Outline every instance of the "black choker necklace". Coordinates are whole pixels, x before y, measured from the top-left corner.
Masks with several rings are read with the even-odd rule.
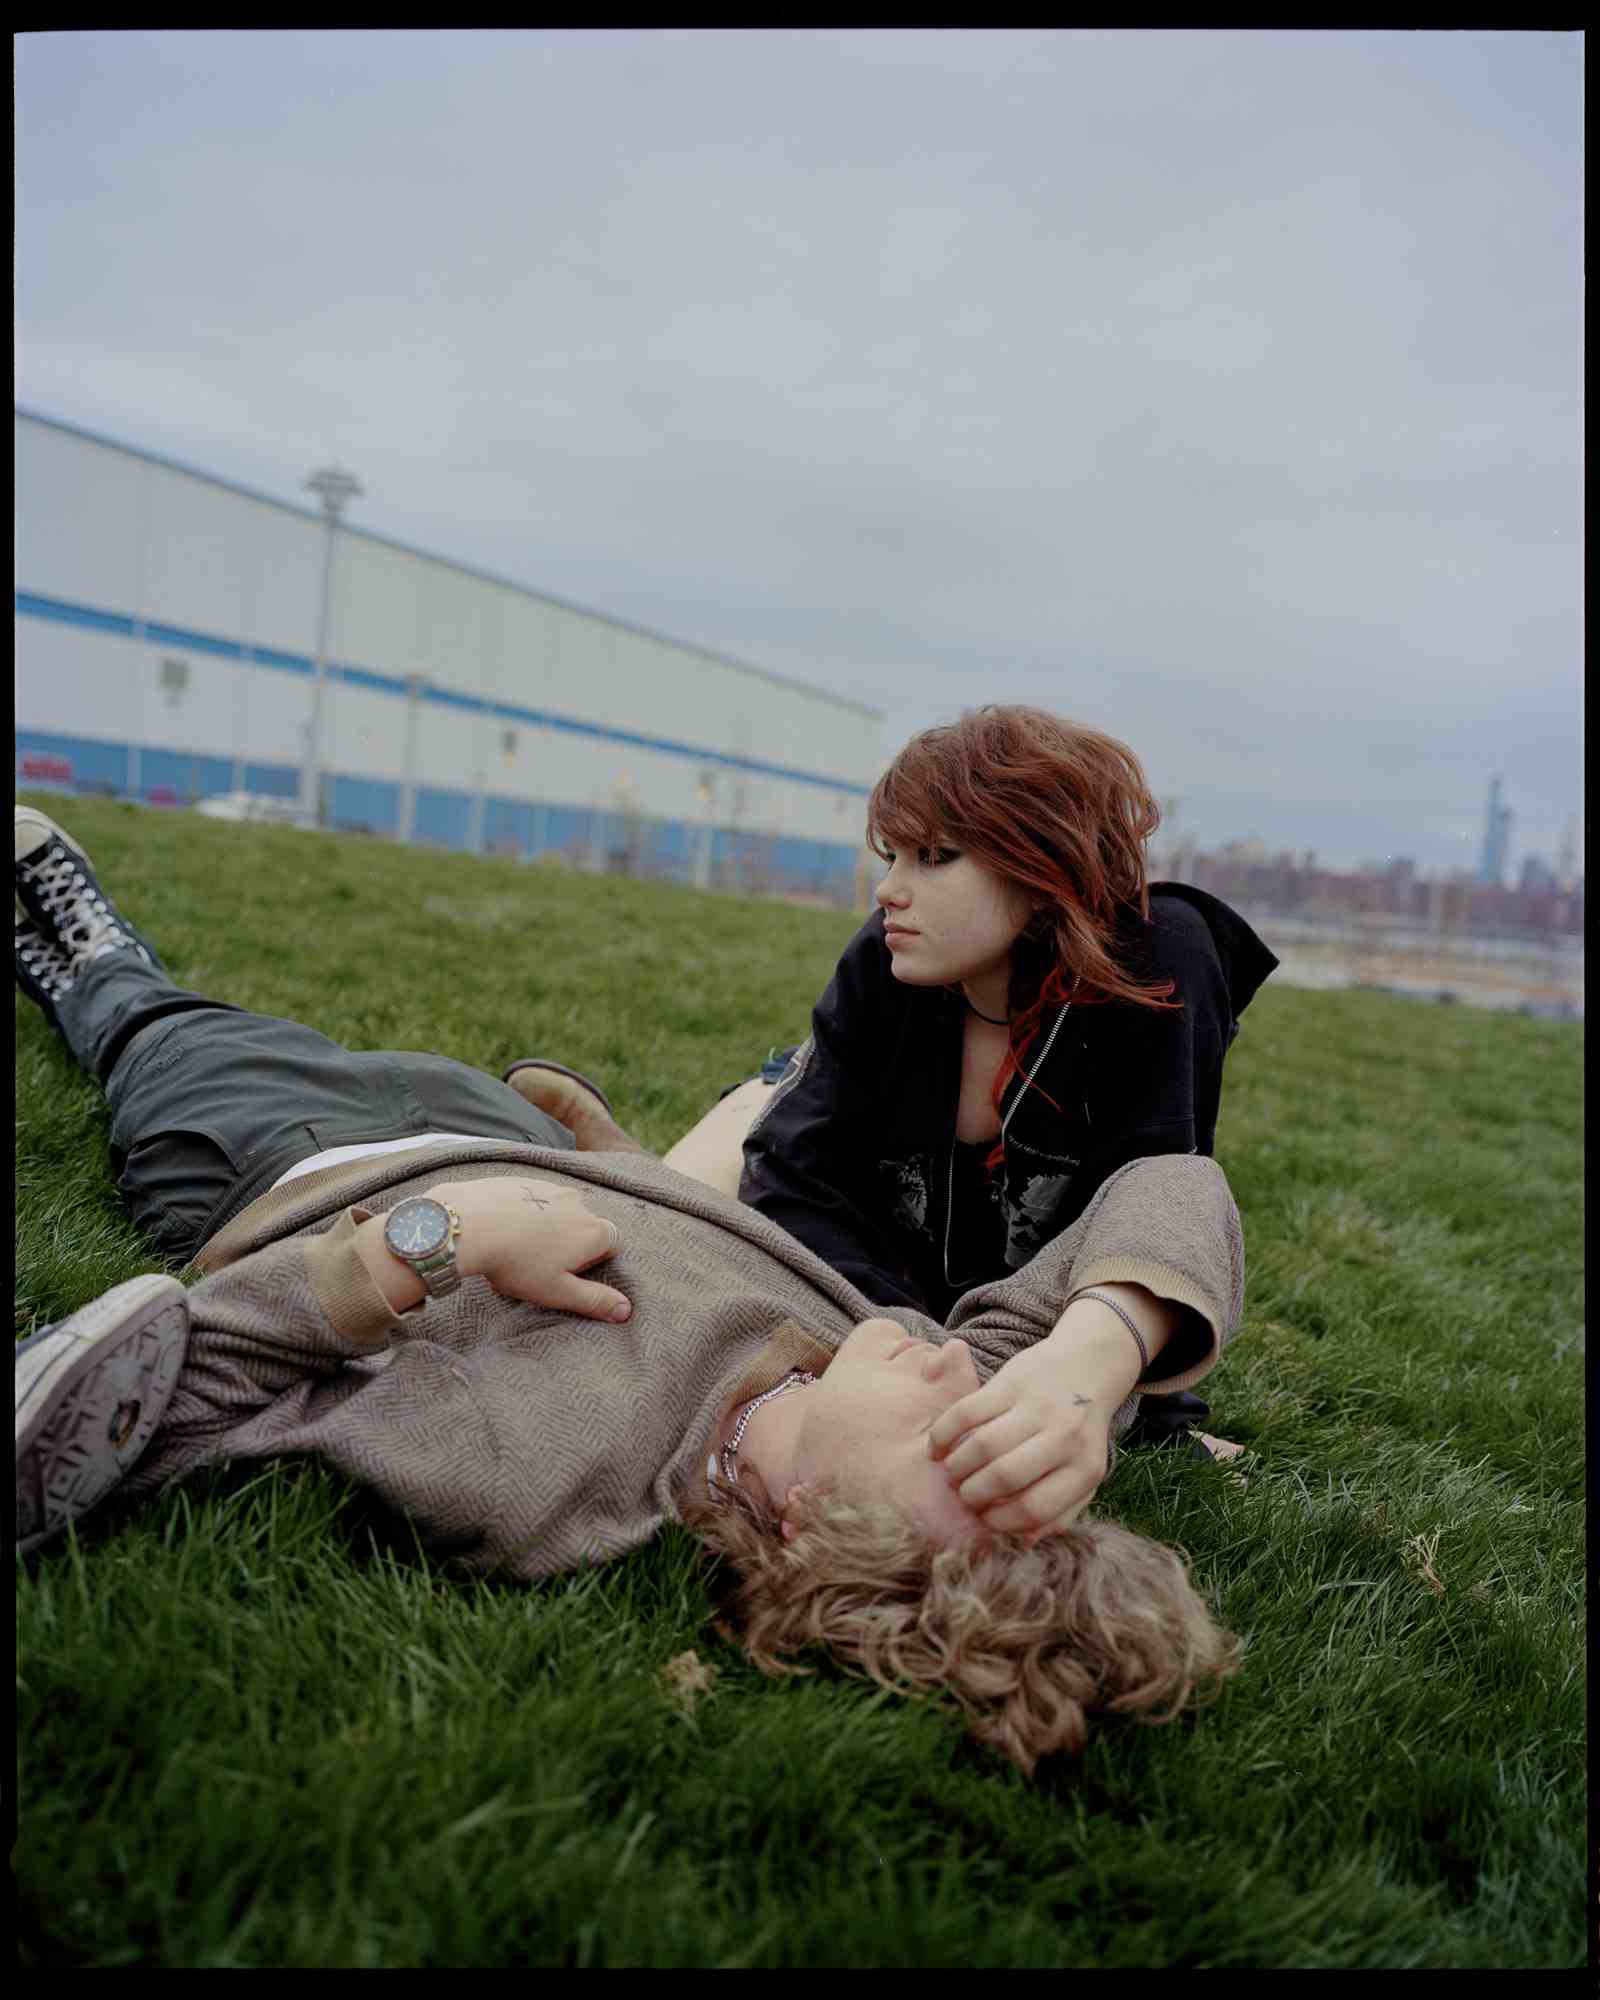
[[[990,1017],[983,1013],[971,1002],[970,998],[966,998],[966,1004],[975,1015],[980,1019],[991,1025],[1010,1025],[1009,1017]]]

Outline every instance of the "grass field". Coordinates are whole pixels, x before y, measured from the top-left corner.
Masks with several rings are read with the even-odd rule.
[[[1188,1551],[1224,1622],[1247,1639],[1246,1666],[1213,1708],[1168,1729],[1106,1724],[1076,1764],[1043,1766],[1034,1783],[966,1743],[956,1722],[836,1673],[771,1683],[710,1634],[694,1543],[677,1527],[629,1560],[535,1588],[463,1584],[348,1532],[360,1509],[332,1478],[277,1469],[171,1492],[113,1533],[90,1528],[17,1575],[19,1747],[15,1862],[24,1966],[1567,1967],[1586,1962],[1581,1030],[1558,1023],[1267,985],[1231,1053],[1217,1148],[1245,1219],[1245,1323],[1207,1387],[1214,1431],[1249,1446],[1233,1469],[1129,1453],[1097,1509]],[[434,1048],[492,1070],[542,1052],[596,1075],[640,1138],[662,1149],[774,1045],[798,1040],[854,917],[117,805],[38,799],[83,840],[112,893],[157,943],[178,983],[310,1024],[355,1047]],[[23,999],[17,1000],[17,1336],[126,1277],[160,1267],[117,1207],[98,1096]],[[691,1648],[712,1673],[697,1694],[663,1670]]]

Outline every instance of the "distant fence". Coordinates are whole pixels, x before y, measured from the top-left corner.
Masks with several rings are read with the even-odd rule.
[[[575,806],[419,789],[411,836],[412,843],[668,882],[726,893],[764,897],[837,909],[865,909],[871,901],[866,852],[846,845],[740,826],[665,820],[639,812],[620,791],[610,805]],[[149,782],[156,752],[144,751],[142,782],[131,784],[125,766],[91,771],[67,753],[36,748],[18,750],[14,769],[18,786],[44,791],[113,798],[148,807],[194,808],[226,818],[267,819],[293,818],[299,774],[288,767],[246,767],[254,783],[237,789],[238,768],[225,760],[167,757],[158,782]],[[367,810],[380,787],[330,774],[324,791],[327,830],[395,839],[394,813],[386,821]]]

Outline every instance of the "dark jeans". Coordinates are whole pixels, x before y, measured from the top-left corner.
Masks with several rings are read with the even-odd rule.
[[[445,1131],[573,1150],[573,1134],[496,1078],[452,1059],[424,1052],[352,1052],[312,1029],[178,989],[163,974],[123,949],[91,963],[57,1007],[57,1024],[79,1064],[103,1085],[111,1112],[111,1155],[118,1186],[132,1219],[164,1254],[190,1258],[220,1227],[296,1163],[330,1147]]]

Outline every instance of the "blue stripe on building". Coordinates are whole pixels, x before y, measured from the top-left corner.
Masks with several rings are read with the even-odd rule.
[[[424,702],[490,715],[503,720],[649,750],[813,786],[849,796],[867,798],[870,788],[858,783],[696,745],[434,687],[422,689]],[[314,662],[303,657],[166,624],[141,623],[122,614],[17,589],[14,602],[18,614],[138,638],[146,642],[207,653],[282,670],[312,673]],[[329,662],[329,679],[403,698],[409,692],[407,680]]]
[[[18,614],[131,636],[134,630],[134,621],[126,616],[18,590],[14,595]]]
[[[240,660],[245,657],[245,648],[236,642],[183,628],[147,621],[136,635],[149,642]]]

